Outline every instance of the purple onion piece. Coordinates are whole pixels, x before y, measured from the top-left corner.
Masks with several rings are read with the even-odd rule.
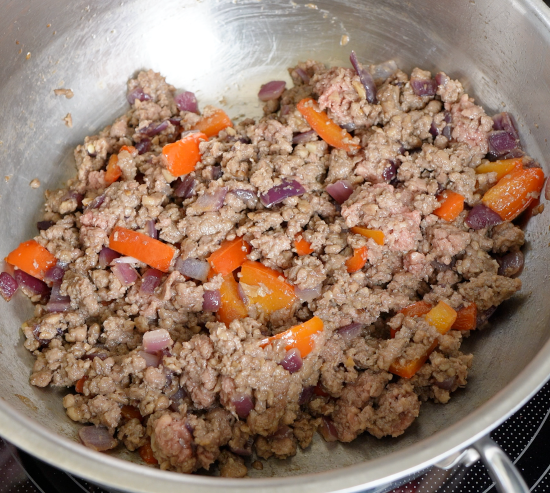
[[[189,91],[185,91],[175,96],[174,100],[177,106],[180,111],[187,111],[195,113],[198,113],[199,109],[198,108],[198,102],[196,97],[194,93]]]
[[[144,359],[146,363],[146,367],[158,367],[160,363],[161,359],[161,354],[160,352],[154,353],[149,353],[144,351],[140,351],[139,350],[138,355]]]
[[[338,440],[338,434],[335,426],[333,422],[329,419],[323,416],[321,424],[319,428],[319,432],[326,442],[333,442]]]
[[[196,181],[189,173],[180,178],[174,182],[173,190],[174,195],[181,198],[186,199],[194,195],[195,191],[194,192]]]
[[[322,291],[322,283],[313,288],[305,289],[301,289],[295,285],[295,293],[298,298],[303,302],[308,302],[312,301],[320,296]]]
[[[121,256],[119,253],[107,247],[103,247],[99,254],[99,258],[98,260],[99,266],[103,269],[110,265],[113,261]]]
[[[391,161],[390,160],[389,165],[389,166],[384,169],[382,173],[382,177],[385,181],[390,182],[394,179],[396,178],[398,169],[397,164]]]
[[[231,193],[235,195],[240,199],[244,201],[254,200],[257,197],[255,192],[251,190],[239,189],[235,189],[237,190],[232,190],[228,193]]]
[[[175,127],[181,126],[181,117],[172,117],[167,120]]]
[[[520,251],[515,252],[510,252],[501,257],[496,259],[499,264],[498,275],[509,277],[515,277],[521,274],[523,270],[524,266],[524,254]]]
[[[449,377],[442,381],[437,381],[436,379],[433,383],[433,384],[441,389],[448,391],[451,391],[456,383],[456,376],[452,376],[454,377]]]
[[[376,86],[374,80],[370,72],[363,67],[358,60],[356,55],[354,51],[352,51],[350,56],[350,60],[359,77],[361,83],[365,89],[366,93],[366,97],[367,101],[371,104],[376,104],[377,100],[376,93],[377,95]]]
[[[28,274],[23,271],[18,269],[14,273],[14,279],[20,287],[24,288],[33,295],[39,295],[45,297],[49,296],[49,289],[47,285],[42,281]]]
[[[151,238],[158,239],[158,231],[155,226],[155,220],[148,220],[145,226],[145,230],[147,235],[151,237]]]
[[[292,108],[292,105],[282,105],[280,111],[280,115],[283,116],[287,116],[290,112]]]
[[[449,140],[453,139],[452,138],[452,128],[449,124],[445,126],[442,131],[442,135],[448,139]]]
[[[494,130],[503,130],[509,133],[518,141],[520,140],[519,132],[518,132],[516,123],[513,115],[507,112],[503,112],[498,114],[497,114],[492,117],[494,122],[493,127]]]
[[[351,122],[347,123],[345,123],[339,126],[349,132],[351,132],[357,129],[357,127],[355,123]]]
[[[327,186],[326,189],[327,193],[339,204],[343,204],[353,193],[353,188],[350,182],[346,180],[340,180],[336,182]]]
[[[184,260],[180,257],[176,260],[175,269],[185,276],[194,279],[206,282],[210,268],[210,264],[205,260],[201,260],[192,258],[188,258]]]
[[[435,79],[431,79],[411,78],[410,83],[412,89],[414,94],[418,96],[435,96],[437,89],[437,83]]]
[[[350,342],[361,334],[363,325],[359,323],[353,323],[342,327],[338,329],[338,333],[346,343]]]
[[[517,153],[521,148],[519,140],[517,140],[513,134],[504,130],[495,130],[488,133],[489,155],[490,156],[495,159],[506,157],[511,153]]]
[[[53,221],[41,221],[37,222],[37,229],[40,231],[49,229],[50,227],[54,225]]]
[[[447,77],[445,73],[440,72],[436,74],[435,79],[436,83],[438,86],[441,85],[445,86],[449,81],[450,80],[448,76]]]
[[[483,325],[488,322],[489,318],[493,315],[497,308],[496,306],[493,306],[488,309],[482,312],[478,312],[477,316],[476,327],[479,328]]]
[[[66,269],[66,265],[58,262],[54,266],[47,270],[44,275],[44,280],[47,282],[53,282],[51,283],[59,282],[63,279]]]
[[[266,102],[272,100],[277,99],[281,96],[285,89],[286,85],[286,81],[271,81],[263,85],[262,85],[258,94],[258,98],[262,101]]]
[[[146,136],[151,137],[159,134],[163,131],[167,129],[170,123],[166,120],[160,123],[153,122],[147,126],[138,130],[139,133]]]
[[[300,183],[295,180],[284,180],[282,183],[273,187],[265,193],[260,196],[260,200],[265,207],[270,207],[285,200],[287,198],[301,195],[306,192],[305,188]]]
[[[130,264],[126,263],[116,263],[111,269],[116,278],[120,281],[123,286],[128,286],[136,282],[139,276],[137,272]]]
[[[89,360],[93,361],[96,357],[103,361],[109,357],[110,356],[106,353],[102,352],[96,352],[92,353],[89,353],[82,356],[81,359],[85,360]]]
[[[143,336],[143,348],[146,353],[152,354],[170,347],[172,344],[172,340],[169,333],[166,329],[157,329],[151,331],[145,332]]]
[[[212,166],[211,170],[212,180],[216,180],[222,177],[223,175],[223,171],[221,167],[222,166]]]
[[[0,275],[0,293],[6,301],[10,301],[13,296],[18,288],[18,283],[10,274],[6,272],[2,272]]]
[[[220,308],[221,304],[221,294],[219,290],[205,290],[203,296],[203,311],[213,312],[217,312]]]
[[[102,195],[95,197],[89,204],[85,209],[86,211],[100,208],[103,203],[106,197],[103,193]]]
[[[309,386],[303,388],[299,398],[299,405],[303,405],[309,402],[312,398],[314,394],[314,386]]]
[[[316,136],[317,136],[316,132],[314,130],[310,130],[302,133],[299,133],[293,136],[292,143],[294,145],[312,141],[312,140],[316,140]]]
[[[96,426],[95,425],[82,427],[79,431],[79,436],[83,444],[87,447],[100,452],[110,450],[117,446],[118,442],[109,432],[108,429],[102,426]]]
[[[303,363],[300,351],[296,348],[292,348],[286,352],[286,354],[279,364],[286,370],[291,374],[296,372],[300,370]]]
[[[177,391],[173,394],[170,397],[170,409],[175,412],[179,412],[179,407],[187,396],[187,392],[181,387],[179,387]]]
[[[252,451],[253,439],[251,436],[246,442],[243,447],[241,447],[237,448],[229,446],[230,451],[237,455],[245,457],[248,457],[252,455]]]
[[[310,78],[306,71],[303,69],[299,67],[296,67],[295,70],[297,74],[298,74],[305,84],[309,84],[310,80]]]
[[[60,293],[61,282],[59,281],[52,285],[50,297],[48,302],[46,306],[46,310],[51,313],[58,313],[67,311],[70,307],[70,296],[62,296]]]
[[[254,407],[254,405],[251,396],[246,394],[242,394],[233,398],[232,402],[235,408],[236,413],[240,418],[244,419],[248,416],[250,412]]]
[[[464,222],[470,228],[476,230],[500,224],[502,221],[501,217],[495,212],[491,209],[483,204],[478,204],[471,209],[469,213]]]
[[[226,194],[227,194],[227,187],[219,187],[215,192],[211,193],[206,193],[199,197],[194,204],[194,208],[201,212],[211,212],[219,210],[223,206]]]
[[[429,131],[433,138],[437,137],[440,133],[439,130],[435,124],[435,123],[436,122],[432,121]]]
[[[249,301],[247,296],[242,287],[240,283],[238,283],[237,291],[242,302],[246,305],[247,305]]]
[[[144,92],[142,87],[138,86],[137,85],[134,89],[127,94],[127,99],[130,105],[133,105],[135,102],[135,100],[143,101],[150,100],[152,99],[150,95],[145,93]]]
[[[287,425],[283,425],[278,428],[274,434],[269,437],[271,438],[278,439],[289,438],[293,436],[293,432],[291,428]]]
[[[142,281],[140,288],[140,293],[147,294],[151,295],[160,284],[163,276],[162,272],[158,270],[153,268],[149,268],[143,276]]]
[[[141,155],[149,151],[151,146],[151,142],[150,139],[146,138],[142,138],[140,142],[136,142],[134,145],[139,155]]]

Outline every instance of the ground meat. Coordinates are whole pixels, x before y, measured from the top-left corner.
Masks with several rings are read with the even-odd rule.
[[[309,60],[289,70],[295,85],[265,104],[261,120],[244,119],[199,143],[200,159],[188,174],[175,178],[163,149],[217,110],[209,105],[199,114],[177,109],[174,87],[153,70],[143,71],[127,83],[132,102],[128,112],[75,148],[76,176],[62,189],[46,192],[44,223],[34,240],[57,259],[60,279],[48,286],[60,301],[23,290],[35,304],[35,316],[23,324],[24,346],[36,356],[29,382],[37,387],[73,388],[62,400],[68,417],[76,422],[103,426],[132,452],[149,443],[160,468],[187,473],[217,468],[222,477],[245,477],[249,457],[253,468],[263,467],[257,459],[285,459],[309,447],[318,428],[328,440],[349,442],[365,431],[377,437],[402,435],[419,414],[421,401],[448,402],[455,390],[466,385],[473,357],[460,351],[464,332],[451,329],[443,335],[424,318],[402,310],[420,300],[432,306],[442,302],[457,312],[475,302],[480,313],[499,305],[521,288],[521,280],[498,275],[498,256],[519,250],[526,240],[523,232],[510,222],[473,231],[464,222],[468,212],[496,182],[496,173],[476,174],[475,168],[485,159],[493,121],[465,92],[461,83],[440,72],[435,96],[417,96],[414,85],[433,75],[416,67],[409,76],[388,61],[388,79],[376,81],[377,103],[368,103],[362,82],[352,68],[331,67]],[[150,247],[113,261],[110,238],[114,227],[126,228],[169,245],[174,254],[167,268],[149,259]],[[299,101],[312,96],[331,119],[349,132],[358,149],[350,152],[330,146],[312,128],[297,108]],[[438,216],[440,193],[447,189],[463,195],[466,209],[450,222]],[[295,333],[314,324],[323,323],[296,348]],[[351,187],[349,196],[340,198],[329,185]],[[412,377],[402,371],[418,361],[420,367]],[[112,183],[112,166],[116,162],[121,176]],[[247,266],[257,273],[244,283]],[[231,253],[219,263],[215,256],[225,251]],[[151,350],[151,340],[165,346]]]

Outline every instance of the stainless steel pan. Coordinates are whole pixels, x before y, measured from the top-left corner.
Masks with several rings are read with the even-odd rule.
[[[300,0],[185,0],[105,2],[46,0],[2,1],[0,19],[0,176],[7,176],[0,181],[0,251],[4,255],[24,239],[34,236],[44,189],[56,187],[71,174],[72,147],[125,110],[125,82],[138,69],[149,67],[163,73],[173,85],[197,92],[202,103],[223,104],[232,115],[261,113],[255,97],[261,82],[287,76],[285,68],[305,58],[315,58],[331,64],[346,63],[351,48],[367,63],[395,59],[405,71],[417,67],[444,71],[462,80],[470,94],[483,104],[490,114],[505,109],[516,115],[525,146],[549,173],[546,159],[550,130],[549,93],[550,77],[550,16],[541,0],[442,0],[402,1]],[[375,487],[447,458],[448,464],[517,409],[541,387],[550,374],[550,304],[548,300],[548,213],[544,213],[529,224],[524,289],[494,316],[493,328],[473,335],[464,346],[476,354],[469,387],[456,393],[448,406],[422,405],[421,416],[402,438],[378,440],[367,435],[348,445],[328,444],[318,439],[308,451],[287,461],[268,461],[263,471],[250,470],[254,479],[236,480],[174,474],[134,464],[128,453],[99,454],[85,448],[76,441],[77,426],[65,416],[59,393],[29,387],[28,380],[32,359],[23,348],[19,326],[31,313],[31,305],[21,298],[0,305],[0,434],[27,451],[62,468],[105,485],[138,492],[168,491],[203,492],[218,490],[232,491],[293,492],[355,491]],[[53,95],[54,88],[71,88],[76,96],[70,100]],[[61,119],[71,112],[75,126],[69,130]],[[37,191],[28,186],[34,177],[43,183]],[[477,446],[485,458],[492,456],[481,441]],[[349,36],[349,43],[342,47],[342,35]],[[478,457],[470,449],[465,460]]]

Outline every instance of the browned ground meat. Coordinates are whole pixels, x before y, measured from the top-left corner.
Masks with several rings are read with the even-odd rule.
[[[442,335],[422,318],[398,313],[405,307],[422,299],[433,305],[443,301],[456,310],[474,302],[481,313],[497,306],[521,288],[520,280],[499,275],[497,256],[518,251],[525,241],[523,231],[509,222],[475,231],[464,225],[467,210],[450,223],[432,213],[440,206],[436,195],[446,188],[463,195],[467,208],[478,204],[484,192],[496,182],[495,174],[477,175],[474,170],[486,155],[493,120],[465,94],[462,85],[442,74],[436,96],[416,96],[407,75],[398,69],[386,81],[377,81],[377,104],[368,103],[360,81],[354,70],[307,61],[290,70],[295,86],[266,104],[262,120],[241,120],[200,145],[201,159],[189,177],[194,180],[194,192],[181,199],[173,192],[179,183],[167,171],[161,153],[164,145],[175,141],[199,121],[200,115],[176,108],[175,89],[154,71],[142,72],[129,82],[129,92],[141,88],[146,97],[136,99],[128,112],[96,135],[88,137],[75,150],[77,174],[64,189],[46,192],[44,220],[52,223],[35,238],[66,268],[59,293],[70,298],[67,310],[54,314],[35,296],[35,316],[23,325],[27,348],[36,358],[31,377],[33,386],[78,387],[62,401],[71,420],[105,427],[131,451],[150,446],[160,467],[186,473],[210,468],[217,462],[222,476],[244,477],[248,466],[259,467],[256,458],[286,458],[309,446],[318,428],[325,438],[349,442],[365,431],[377,437],[401,435],[419,414],[421,401],[448,402],[453,391],[465,386],[473,357],[460,351],[463,332],[454,329]],[[249,316],[226,324],[202,307],[205,293],[221,289],[222,275],[203,281],[186,278],[172,266],[152,295],[141,291],[141,278],[126,287],[108,267],[100,268],[99,257],[115,225],[147,233],[152,221],[161,241],[173,245],[181,259],[204,260],[224,242],[242,236],[251,247],[248,257],[280,272],[298,291],[314,294],[267,316],[258,305],[248,305]],[[265,345],[262,340],[314,317],[320,317],[325,325],[299,370],[292,373],[279,364],[286,353],[283,342]],[[336,123],[350,130],[361,148],[351,152],[332,148],[314,133],[295,106],[301,99],[312,96]],[[258,197],[285,180],[296,180],[306,192],[266,208]],[[143,333],[164,328],[172,341],[153,363],[143,349]],[[335,203],[325,187],[345,179],[355,190],[343,204]],[[411,379],[398,377],[392,367],[423,357],[428,358]],[[345,261],[366,245],[368,262],[359,271],[348,274]],[[106,164],[117,153],[122,178],[109,186],[106,181]],[[218,210],[206,210],[201,199],[226,188],[223,204]],[[384,232],[383,245],[350,230],[354,225]],[[299,256],[293,243],[298,232],[311,246],[311,254]],[[430,79],[432,74],[415,68],[411,78]],[[148,266],[136,260],[133,265],[142,276]],[[147,131],[162,123],[162,132],[147,136]],[[253,297],[252,286],[241,284],[245,294]],[[137,146],[141,151],[120,150],[124,146]],[[211,115],[213,108],[205,107],[202,115]],[[451,130],[444,132],[450,116]]]

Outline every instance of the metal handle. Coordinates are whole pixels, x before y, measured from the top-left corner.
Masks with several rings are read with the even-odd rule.
[[[506,454],[502,450],[489,436],[486,436],[476,442],[473,446],[478,452],[490,475],[500,493],[529,493],[529,489],[515,466]]]

